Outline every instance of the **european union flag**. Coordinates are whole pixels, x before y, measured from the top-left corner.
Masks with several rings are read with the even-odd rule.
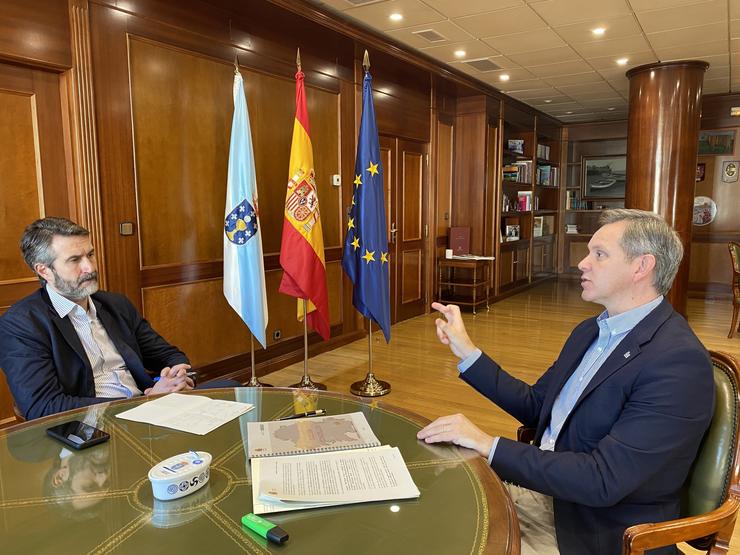
[[[370,73],[366,71],[363,86],[363,107],[356,159],[352,201],[347,222],[347,232],[344,246],[342,267],[354,284],[353,295],[353,305],[364,316],[374,321],[383,331],[386,341],[390,341],[389,261],[384,194],[383,169],[381,165],[379,143],[372,96],[372,79]]]

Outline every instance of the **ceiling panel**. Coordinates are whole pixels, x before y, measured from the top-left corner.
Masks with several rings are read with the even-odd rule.
[[[493,37],[483,37],[484,41],[503,54],[513,54],[562,47],[566,44],[552,29],[543,29],[536,32],[523,32]]]
[[[474,40],[464,42],[456,43],[441,46],[437,46],[421,49],[424,53],[446,63],[463,60],[477,59],[487,57],[492,57],[498,55],[496,51],[488,45],[480,41]],[[455,55],[455,51],[464,51],[465,55],[461,58]]]
[[[576,60],[572,61],[536,66],[528,66],[528,69],[536,76],[545,78],[563,74],[570,74],[587,72],[593,69],[589,64],[581,60]]]
[[[616,58],[626,57],[632,53],[644,52],[650,50],[650,45],[642,34],[632,36],[593,42],[575,44],[574,48],[579,54],[585,58],[589,58],[609,56]]]
[[[549,88],[550,86],[546,81],[538,79],[516,79],[506,82],[500,82],[495,85],[498,89],[505,92],[510,91],[518,91],[538,89]]]
[[[387,31],[388,35],[413,47],[418,49],[456,42],[462,42],[468,40],[475,40],[472,36],[450,21],[440,21],[432,24],[424,24],[395,30]],[[436,43],[431,42],[414,33],[419,31],[430,30],[430,29],[435,31],[447,39],[442,42]]]
[[[563,85],[579,85],[588,83],[601,82],[604,78],[600,74],[595,71],[575,74],[557,75],[546,78],[546,81],[552,85],[557,87]]]
[[[634,15],[630,14],[611,18],[605,17],[556,27],[555,30],[562,39],[570,43],[598,42],[600,41],[632,36],[641,34],[642,30],[638,24]],[[591,31],[598,27],[605,28],[605,33],[601,36],[596,36]]]
[[[638,13],[637,17],[644,32],[651,33],[679,29],[691,26],[698,26],[713,23],[722,22],[726,24],[728,12],[727,0],[713,0],[708,2],[678,7],[660,9]]]
[[[531,4],[533,9],[545,19],[552,27],[578,22],[631,14],[628,4],[625,0],[593,0],[589,1],[577,0],[547,0]]]
[[[575,60],[580,60],[578,55],[570,46],[565,46],[524,53],[510,54],[508,57],[517,63],[524,66],[533,66],[570,61]]]
[[[524,6],[523,0],[423,0],[425,4],[443,13],[450,18],[454,18],[477,14],[505,8]]]
[[[708,56],[714,56],[728,53],[728,40],[718,40],[707,42],[697,42],[670,47],[663,48],[654,46],[654,50],[662,61],[667,61],[683,59],[704,59]]]
[[[453,21],[464,29],[477,37],[489,37],[510,34],[515,31],[521,32],[545,29],[548,25],[528,6],[499,10],[468,17],[458,18]]]
[[[654,48],[671,47],[695,43],[701,43],[709,41],[717,41],[721,40],[726,41],[728,38],[728,26],[727,22],[719,22],[710,24],[647,34],[648,39]]]
[[[616,69],[620,69],[625,72],[630,68],[645,64],[659,62],[658,58],[650,51],[633,53],[623,56],[628,59],[626,65],[620,67],[616,62],[619,58],[615,56],[589,57],[585,60],[598,71],[603,70]]]
[[[417,0],[389,0],[387,1],[345,10],[343,14],[358,20],[364,24],[375,28],[384,31],[437,22],[446,19],[437,11]],[[388,17],[395,12],[403,15],[403,21],[393,21]]]

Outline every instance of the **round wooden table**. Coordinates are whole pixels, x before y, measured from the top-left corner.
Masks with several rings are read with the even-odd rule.
[[[194,394],[255,404],[255,409],[204,436],[118,419],[115,415],[145,400],[141,398],[112,402],[25,423],[0,431],[0,533],[3,554],[25,555],[87,553],[295,553],[346,554],[350,553],[407,554],[519,554],[519,529],[513,505],[501,483],[482,458],[472,452],[452,446],[426,445],[415,438],[416,431],[428,422],[425,418],[376,400],[369,401],[331,392],[319,392],[318,406],[333,414],[362,411],[381,443],[398,447],[421,494],[419,499],[368,503],[272,514],[266,517],[290,533],[290,540],[282,546],[271,544],[242,527],[239,519],[252,510],[250,465],[246,454],[247,422],[270,420],[293,413],[293,392],[289,389],[269,388],[205,389]],[[164,503],[154,499],[147,473],[156,462],[190,449],[212,453],[213,459],[210,482],[195,494]],[[68,420],[93,420],[112,436],[110,441],[81,451],[69,450],[45,433],[46,428]]]

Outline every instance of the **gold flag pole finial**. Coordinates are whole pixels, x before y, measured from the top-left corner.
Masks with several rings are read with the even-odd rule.
[[[238,74],[239,72],[238,53],[235,52],[234,61],[234,70],[235,74]]]
[[[300,48],[297,49],[296,63],[298,71],[301,72],[302,70],[300,54]]]
[[[363,60],[363,67],[365,72],[369,72],[370,66],[368,50],[365,50]]]

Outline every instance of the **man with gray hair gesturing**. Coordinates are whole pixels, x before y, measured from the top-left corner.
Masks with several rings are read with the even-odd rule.
[[[605,312],[576,326],[553,365],[532,386],[509,375],[470,341],[457,306],[432,304],[445,318],[436,320],[438,338],[459,358],[460,378],[525,425],[537,429],[532,445],[486,434],[461,414],[440,417],[417,433],[426,443],[449,442],[478,451],[505,482],[516,506],[522,530],[522,553],[578,555],[620,554],[624,530],[631,525],[678,518],[680,491],[713,414],[714,386],[710,357],[681,315],[664,298],[675,276],[684,251],[677,235],[662,218],[650,212],[624,209],[604,211],[599,228],[588,244],[589,254],[580,262],[582,299],[605,306]],[[650,553],[677,553],[674,546]]]
[[[48,217],[34,222],[27,227],[21,240],[21,248],[25,261],[42,282],[41,288],[12,306],[0,319],[0,366],[4,371],[15,401],[25,418],[30,419],[120,398],[193,389],[193,381],[186,374],[190,367],[187,356],[158,335],[125,296],[98,290],[97,265],[88,230],[64,218]],[[160,378],[155,382],[146,369],[158,371]]]

